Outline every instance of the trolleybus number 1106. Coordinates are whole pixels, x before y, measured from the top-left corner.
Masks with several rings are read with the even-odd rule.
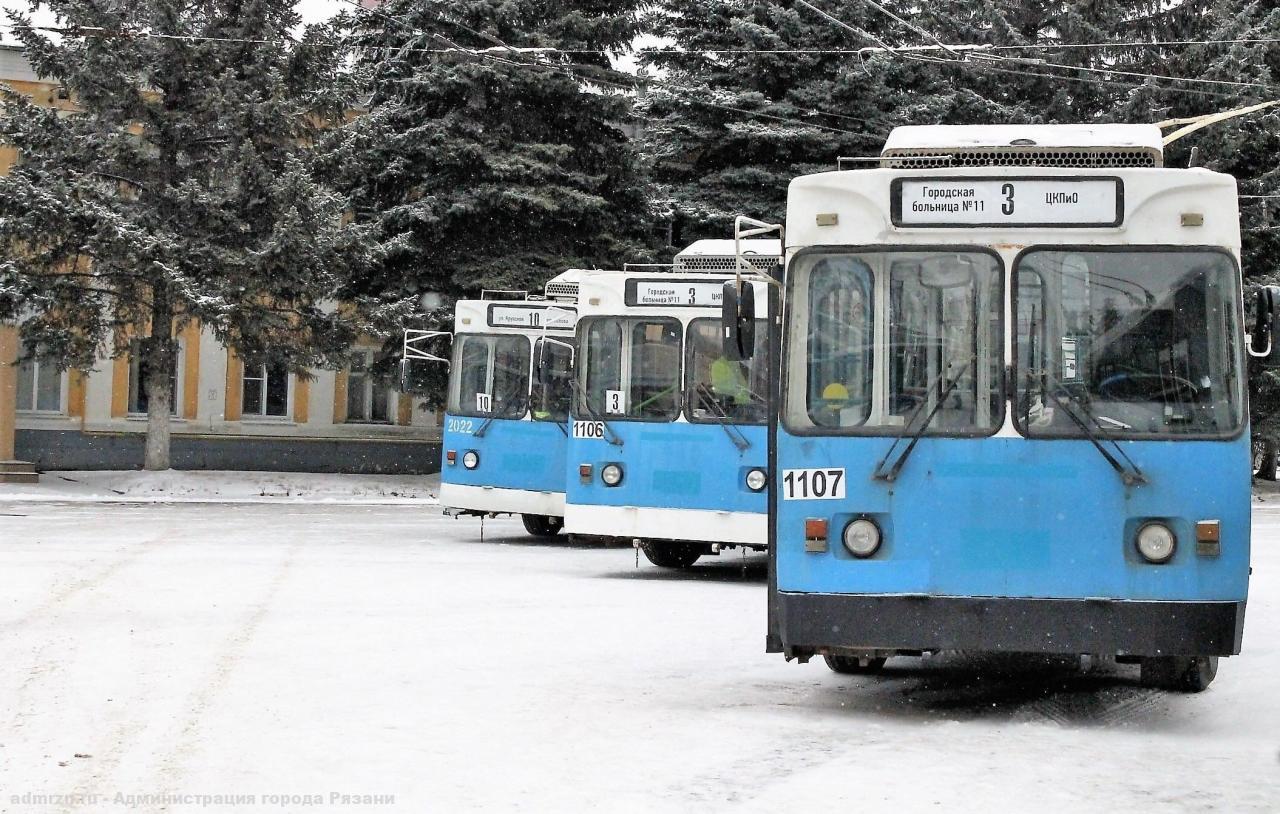
[[[782,480],[784,500],[829,499],[843,499],[845,495],[845,470],[840,468],[792,469],[784,470]]]
[[[604,423],[600,421],[574,421],[572,427],[572,438],[595,439],[603,439],[605,435]]]

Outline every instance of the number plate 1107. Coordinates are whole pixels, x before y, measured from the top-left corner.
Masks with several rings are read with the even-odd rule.
[[[788,500],[827,499],[845,499],[845,470],[841,468],[819,469],[789,469],[783,471],[782,482],[783,499]]]

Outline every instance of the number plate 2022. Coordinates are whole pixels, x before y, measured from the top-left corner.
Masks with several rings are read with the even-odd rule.
[[[816,469],[788,469],[783,471],[782,480],[783,499],[788,500],[844,499],[846,495],[845,472],[844,468],[820,468]]]

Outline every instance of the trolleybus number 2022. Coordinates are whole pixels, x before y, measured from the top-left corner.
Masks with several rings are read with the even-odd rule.
[[[783,495],[784,500],[845,499],[845,468],[817,468],[815,469],[784,469],[782,479]]]

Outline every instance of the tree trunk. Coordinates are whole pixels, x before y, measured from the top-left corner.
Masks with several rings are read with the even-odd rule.
[[[172,315],[164,312],[169,309],[158,306],[153,311],[151,334],[144,342],[141,349],[141,355],[146,364],[145,382],[148,399],[148,418],[144,462],[144,468],[153,472],[170,469],[171,415],[174,397],[173,386],[175,378],[176,347],[172,335]]]

